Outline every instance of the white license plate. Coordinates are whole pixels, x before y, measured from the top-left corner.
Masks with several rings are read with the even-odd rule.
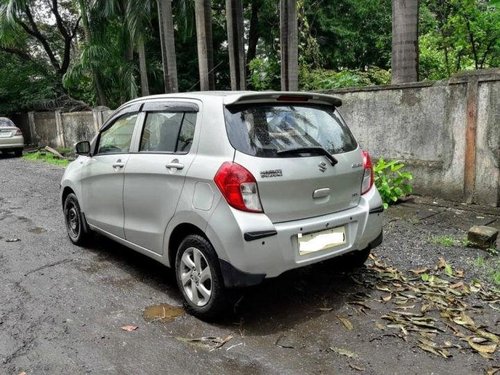
[[[10,131],[2,132],[0,130],[0,138],[6,138],[11,136],[11,132]]]
[[[345,226],[338,227],[329,229],[318,232],[306,234],[298,233],[299,251],[299,255],[306,255],[315,252],[338,246],[346,243]]]

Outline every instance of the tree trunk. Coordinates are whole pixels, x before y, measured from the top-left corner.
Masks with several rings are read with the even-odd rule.
[[[297,13],[297,0],[280,0],[280,34],[281,56],[281,89],[284,91],[298,91],[298,36]]]
[[[149,85],[147,73],[146,57],[144,41],[141,37],[137,43],[137,50],[139,57],[140,78],[141,80],[141,96],[149,96]]]
[[[419,57],[418,46],[418,8],[419,4],[418,0],[392,0],[392,59],[391,63],[392,73],[392,83],[396,83],[414,82],[418,81],[418,61]]]
[[[245,90],[245,63],[244,46],[243,23],[243,9],[241,0],[226,0],[226,17],[227,23],[228,47],[230,68],[231,90]]]
[[[211,14],[211,0],[195,0],[195,16],[196,20],[197,42],[198,59],[200,80],[200,90],[203,91],[211,90],[215,88],[215,82],[213,70],[213,54],[212,37]]]
[[[205,22],[207,43],[207,55],[208,63],[209,89],[211,90],[215,90],[215,82],[214,59],[213,47],[212,24],[212,10],[211,6],[212,2],[211,0],[205,0],[204,4]]]
[[[107,99],[103,88],[101,84],[99,75],[96,69],[91,64],[90,71],[91,69],[92,79],[96,92],[98,105],[103,106],[107,106]],[[85,36],[85,41],[88,45],[92,45],[92,37],[89,22],[87,10],[84,0],[79,0],[80,14],[82,18],[82,22]]]
[[[259,37],[258,30],[259,24],[258,19],[260,7],[262,5],[261,0],[253,0],[251,4],[251,15],[249,29],[249,35],[247,55],[247,61],[249,62],[256,57],[256,51]]]
[[[157,4],[158,6],[159,25],[161,45],[163,70],[164,84],[165,92],[178,92],[178,84],[176,60],[174,28],[173,23],[171,0],[158,0]]]

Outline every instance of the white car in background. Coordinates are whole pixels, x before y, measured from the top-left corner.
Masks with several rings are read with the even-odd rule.
[[[22,156],[24,145],[24,138],[20,129],[16,127],[14,123],[8,118],[4,117],[0,117],[0,150],[2,153],[9,152],[14,152],[17,157]]]

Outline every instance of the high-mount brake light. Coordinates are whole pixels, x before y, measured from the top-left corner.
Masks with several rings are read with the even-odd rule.
[[[286,95],[280,95],[277,99],[277,101],[294,102],[306,102],[310,99],[308,98],[310,97],[304,96]]]
[[[238,164],[229,162],[225,162],[221,166],[214,177],[214,181],[230,206],[242,211],[251,212],[263,212],[261,204],[256,181],[253,175],[245,168]]]

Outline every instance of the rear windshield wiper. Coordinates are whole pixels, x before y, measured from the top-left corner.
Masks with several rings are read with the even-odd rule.
[[[293,155],[307,153],[325,156],[330,162],[332,166],[335,166],[338,162],[338,160],[326,150],[325,149],[321,147],[314,146],[312,147],[306,147],[292,148],[284,150],[277,151],[277,155],[281,156],[282,155]]]

